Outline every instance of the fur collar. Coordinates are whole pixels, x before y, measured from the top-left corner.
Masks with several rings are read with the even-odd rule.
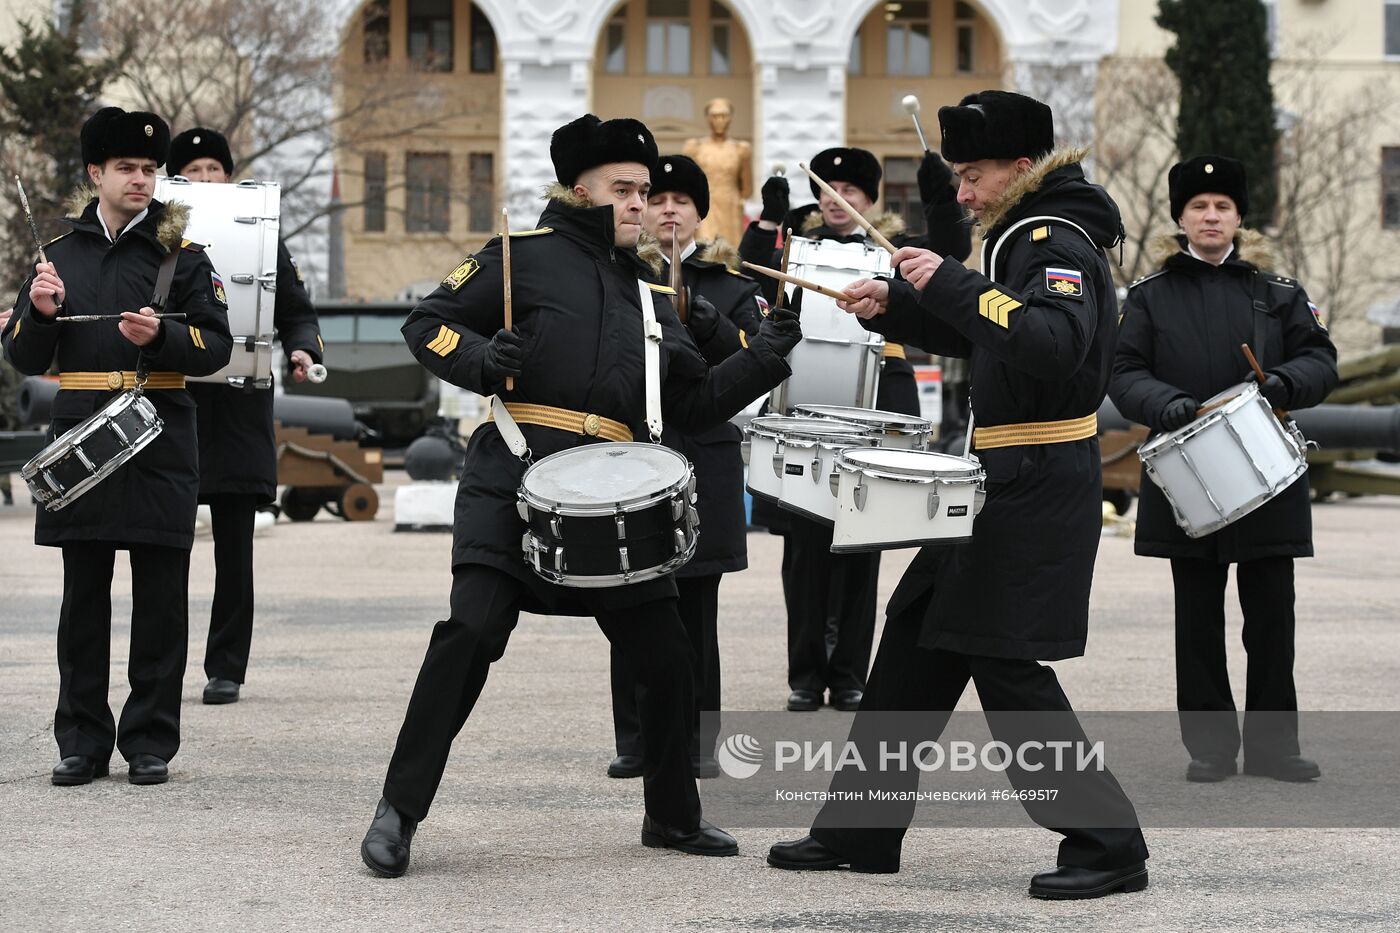
[[[1252,229],[1241,227],[1236,234],[1234,241],[1235,250],[1230,257],[1252,265],[1261,271],[1272,272],[1276,268],[1277,259],[1272,241],[1262,233]],[[1153,239],[1148,247],[1151,263],[1154,268],[1164,268],[1173,256],[1186,252],[1179,233],[1165,233]]]
[[[703,262],[720,264],[734,271],[740,270],[738,249],[721,237],[717,237],[712,242],[699,246],[696,254],[698,259]]]
[[[901,235],[906,232],[906,224],[901,216],[888,212],[882,212],[867,218],[875,229],[888,239]],[[826,224],[819,209],[815,209],[809,214],[803,222],[800,232],[804,236],[816,229]],[[857,232],[862,232],[861,228],[857,228]]]
[[[585,195],[577,194],[572,188],[555,181],[545,187],[542,200],[558,202],[566,207],[581,210],[591,209],[597,206]],[[636,248],[636,254],[651,270],[654,275],[660,275],[663,267],[664,254],[657,239],[643,230]]]
[[[167,252],[173,252],[181,247],[185,230],[188,224],[190,209],[188,205],[181,201],[153,202],[159,204],[158,220],[154,233],[156,239]],[[65,216],[72,219],[78,219],[83,216],[87,208],[96,198],[96,190],[89,185],[80,185],[65,202]]]
[[[998,199],[987,208],[978,224],[984,233],[997,228],[1013,208],[1028,196],[1038,190],[1050,173],[1066,166],[1082,161],[1088,154],[1089,149],[1078,147],[1057,148],[1034,163],[1029,170],[1012,181]]]

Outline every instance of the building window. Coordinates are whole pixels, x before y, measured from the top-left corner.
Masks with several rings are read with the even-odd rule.
[[[1400,0],[1387,0],[1384,11],[1384,48],[1386,57],[1400,57]]]
[[[421,70],[450,72],[453,68],[453,0],[408,0],[408,52],[410,61]]]
[[[851,41],[848,60],[848,73],[851,75],[861,75],[863,66],[862,59],[862,30],[858,29]]]
[[[931,74],[930,3],[925,0],[918,2],[903,0],[903,2],[886,2],[885,7],[885,17],[887,24],[887,64],[886,71],[888,75],[927,76]]]
[[[711,38],[710,75],[727,75],[732,73],[731,28],[729,10],[716,0],[711,1]]]
[[[450,161],[448,153],[408,153],[405,164],[406,196],[405,227],[406,232],[447,232],[450,228]]]
[[[479,7],[472,3],[470,18],[470,71],[476,74],[491,74],[496,72],[497,44],[493,28],[489,20]]]
[[[1382,193],[1382,225],[1384,229],[1400,229],[1400,147],[1382,147],[1381,189]]]
[[[909,233],[913,235],[921,234],[926,226],[917,181],[917,172],[920,160],[915,158],[899,157],[887,157],[884,161],[883,190],[883,203],[887,212],[902,217]]]
[[[976,35],[975,25],[976,13],[970,4],[958,1],[955,5],[956,35],[956,71],[961,74],[972,74],[975,70],[975,57]]]
[[[495,204],[494,153],[469,153],[469,230],[473,232],[490,232],[495,230],[497,214]]]
[[[625,43],[626,23],[624,12],[620,12],[606,24],[605,33],[604,70],[606,74],[626,74],[626,47]]]
[[[382,153],[368,153],[364,155],[363,168],[363,224],[365,232],[385,232],[386,198],[386,156]]]
[[[371,64],[387,61],[389,54],[390,30],[389,0],[372,0],[365,7],[362,14],[362,20],[364,43],[364,63]]]
[[[646,45],[646,72],[653,74],[675,74],[682,75],[690,73],[690,39],[689,0],[647,0]]]

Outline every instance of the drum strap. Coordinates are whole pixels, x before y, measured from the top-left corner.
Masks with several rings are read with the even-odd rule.
[[[492,397],[490,403],[492,418],[496,423],[498,430],[513,455],[529,463],[531,459],[528,443],[517,423],[498,395]]]
[[[170,251],[163,259],[159,267],[153,295],[150,304],[153,310],[159,313],[164,310],[172,284],[180,249],[176,248]],[[149,370],[144,348],[138,354],[135,372],[135,387],[139,392],[146,386]]]
[[[647,426],[653,443],[660,443],[663,429],[663,424],[660,391],[660,348],[663,330],[656,318],[651,290],[644,281],[638,280],[638,285],[643,316],[646,411]]]
[[[1269,325],[1272,315],[1269,308],[1266,278],[1256,270],[1253,275],[1252,286],[1253,325],[1253,343],[1252,350],[1261,368],[1265,368],[1265,350]]]

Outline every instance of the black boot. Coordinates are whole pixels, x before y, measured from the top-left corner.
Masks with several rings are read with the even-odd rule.
[[[852,871],[864,873],[895,873],[899,870],[897,862],[890,866],[879,866],[857,863],[826,846],[809,835],[794,841],[777,843],[771,846],[766,860],[769,865],[780,869],[800,871],[832,870],[848,866]]]
[[[132,756],[129,762],[129,770],[128,781],[134,785],[152,785],[165,783],[169,777],[168,765],[166,761],[152,754],[139,753]]]
[[[384,877],[401,877],[409,868],[411,842],[417,826],[417,821],[404,816],[382,797],[377,806],[375,817],[362,843],[361,849],[362,861],[375,873]]]
[[[1320,767],[1316,762],[1298,755],[1292,755],[1281,758],[1261,761],[1247,758],[1244,767],[1244,772],[1249,775],[1270,777],[1276,780],[1290,782],[1307,782],[1317,779],[1321,775]]]
[[[1238,772],[1236,762],[1233,758],[1213,757],[1192,758],[1188,765],[1186,777],[1189,782],[1202,783],[1210,783],[1219,782],[1233,776]]]
[[[73,786],[89,784],[95,778],[106,777],[109,772],[109,766],[107,761],[98,762],[95,758],[83,755],[75,755],[64,758],[52,771],[51,784],[59,786]]]
[[[1132,892],[1144,890],[1148,885],[1148,873],[1143,861],[1122,868],[1107,870],[1096,870],[1073,866],[1060,866],[1055,869],[1037,874],[1032,879],[1029,890],[1031,896],[1047,899],[1091,899],[1119,891]]]
[[[695,830],[688,831],[678,830],[655,821],[648,814],[644,818],[641,837],[643,845],[653,848],[671,848],[689,854],[711,856],[729,856],[738,854],[738,845],[733,836],[702,819]]]
[[[207,705],[219,705],[237,702],[239,698],[241,685],[233,680],[220,678],[212,678],[203,690],[203,703]]]
[[[628,779],[642,776],[643,770],[643,759],[641,755],[632,755],[620,754],[611,761],[607,769],[607,776],[611,778]]]

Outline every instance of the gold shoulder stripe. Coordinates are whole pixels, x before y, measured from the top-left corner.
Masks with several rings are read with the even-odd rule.
[[[321,335],[318,332],[317,339],[318,345],[320,352],[324,353],[325,347],[324,342]]]
[[[74,231],[68,230],[49,241],[45,245],[46,247],[58,242],[68,236]]]
[[[1032,242],[1039,242],[1051,237],[1051,227],[1047,225],[1033,229],[1031,236]]]
[[[1010,312],[1022,306],[1020,302],[992,287],[979,296],[979,314],[998,326],[1009,329],[1009,316]]]
[[[462,334],[443,324],[433,340],[427,345],[427,349],[444,357],[456,350]]]
[[[662,294],[674,296],[676,294],[675,290],[667,286],[658,285],[650,283],[645,283],[650,290]]]
[[[194,252],[204,251],[208,246],[208,244],[203,244],[192,241],[188,239],[183,239],[181,243],[181,248],[187,250]]]
[[[739,329],[738,334],[740,344],[743,348],[747,349],[749,345],[746,333],[741,329]]]
[[[18,339],[23,321],[22,319],[16,321],[11,337],[12,342]]]
[[[514,231],[510,234],[514,238],[535,236],[549,234],[554,232],[552,227],[542,227],[536,229],[524,231]]]
[[[201,331],[199,327],[191,326],[187,326],[193,343],[198,349],[207,350],[207,346],[203,340]]]

